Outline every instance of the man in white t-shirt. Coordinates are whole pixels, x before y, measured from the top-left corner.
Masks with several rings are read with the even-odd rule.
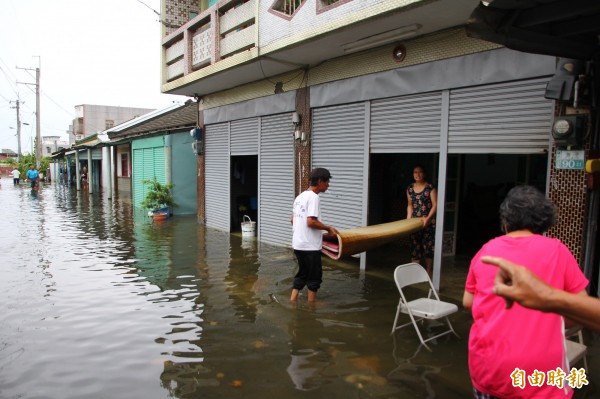
[[[324,192],[328,189],[331,176],[330,172],[324,168],[316,168],[311,171],[309,188],[296,197],[293,207],[293,212],[291,221],[293,226],[293,235],[292,244],[299,266],[299,270],[294,279],[290,301],[296,301],[300,290],[306,286],[308,290],[308,302],[314,302],[322,281],[322,273],[321,250],[324,229],[329,235],[335,235],[339,232],[333,227],[323,224],[320,219],[320,199],[318,194]]]
[[[13,184],[15,185],[19,185],[20,175],[20,171],[16,168],[14,168],[11,172],[13,179]]]

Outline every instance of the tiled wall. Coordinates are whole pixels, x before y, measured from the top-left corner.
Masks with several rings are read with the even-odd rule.
[[[246,84],[233,89],[205,96],[203,105],[203,109],[216,107],[274,94],[273,82],[278,81],[284,82],[283,91],[295,90],[307,84],[309,86],[410,66],[494,49],[502,46],[487,42],[467,37],[464,29],[459,28],[423,37],[406,41],[407,55],[401,65],[392,59],[393,44],[371,51],[367,51],[330,60],[308,71],[307,82],[303,78],[303,73],[296,71],[283,75],[271,77],[267,80]]]
[[[164,21],[167,25],[164,31],[166,36],[173,32],[180,26],[186,23],[189,19],[190,10],[199,13],[200,9],[199,5],[201,0],[170,0],[165,2]]]
[[[287,39],[291,41],[303,40],[316,34],[323,34],[333,29],[345,26],[350,23],[363,19],[365,15],[374,16],[397,11],[404,8],[408,8],[424,1],[422,0],[357,0],[340,2],[339,6],[333,7],[322,13],[318,12],[320,5],[317,0],[306,0],[297,10],[292,18],[282,18],[269,12],[275,0],[259,1],[259,17],[260,22],[259,45],[263,47]]]

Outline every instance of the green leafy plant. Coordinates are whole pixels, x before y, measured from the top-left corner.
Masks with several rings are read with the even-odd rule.
[[[163,208],[170,208],[178,205],[174,202],[174,198],[171,189],[175,186],[171,183],[167,184],[160,183],[155,176],[152,180],[146,179],[142,181],[147,187],[146,195],[141,204],[145,209],[156,210]]]
[[[21,172],[22,176],[25,175],[28,170],[30,165],[36,165],[36,158],[34,154],[25,154],[21,156],[20,161],[18,165],[18,170]],[[50,164],[50,158],[46,157],[42,157],[40,164],[40,168],[37,170],[41,173],[46,174]]]

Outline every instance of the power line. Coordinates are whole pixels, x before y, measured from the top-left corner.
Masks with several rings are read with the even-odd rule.
[[[177,25],[175,25],[167,21],[162,20],[161,15],[158,11],[155,10],[151,7],[142,1],[140,0],[136,0],[140,3],[152,11],[159,17],[158,21],[166,27],[171,28],[179,28],[179,26]]]
[[[18,94],[16,88],[13,83],[13,80],[16,81],[16,77],[15,79],[11,79],[7,74],[7,71],[3,68],[0,65],[0,69],[5,77],[7,81],[10,85],[11,89],[13,90],[15,94]],[[4,63],[0,58],[0,62],[1,60],[4,65]]]
[[[10,102],[10,100],[5,97],[1,94],[0,93],[0,97],[3,97],[1,98],[8,102]]]
[[[69,111],[64,108],[59,104],[52,98],[49,95],[42,91],[42,94],[51,101],[62,110],[68,114],[69,116],[73,117],[74,113],[74,111]]]

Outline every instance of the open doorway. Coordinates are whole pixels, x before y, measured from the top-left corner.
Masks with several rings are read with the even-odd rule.
[[[245,215],[249,216],[253,221],[257,220],[258,177],[258,155],[248,155],[246,156],[231,156],[231,174],[230,178],[231,184],[231,196],[230,200],[231,206],[231,231],[240,231],[242,222]]]
[[[456,214],[447,209],[445,216],[445,232],[453,232],[456,238],[456,244],[453,252],[448,251],[448,255],[458,254],[471,257],[478,251],[481,246],[491,239],[502,234],[498,215],[499,207],[509,190],[516,185],[527,184],[535,186],[543,192],[545,191],[547,172],[547,154],[459,154],[448,157],[454,161],[448,163],[448,176],[457,176],[453,184],[457,194],[454,198],[449,195],[453,190],[448,187],[446,202],[455,201]],[[453,165],[456,169],[450,170]],[[447,182],[447,186],[452,185]]]
[[[407,196],[406,191],[409,184],[413,182],[412,171],[417,164],[421,166],[426,170],[428,182],[438,183],[433,179],[437,170],[437,154],[372,154],[370,168],[369,201],[368,224],[371,225],[393,221],[406,218],[407,202]]]
[[[446,195],[444,208],[444,262],[448,261],[450,256],[469,260],[487,240],[502,234],[498,218],[498,208],[509,189],[518,184],[529,184],[538,187],[541,191],[545,191],[548,159],[546,154],[449,154],[446,181]],[[438,154],[372,154],[370,160],[369,209],[368,223],[371,225],[405,219],[407,206],[406,189],[412,181],[412,169],[418,164],[424,167],[427,173],[427,180],[438,187]],[[410,261],[408,237],[370,252],[368,259],[391,266]],[[439,204],[438,213],[443,205]]]

